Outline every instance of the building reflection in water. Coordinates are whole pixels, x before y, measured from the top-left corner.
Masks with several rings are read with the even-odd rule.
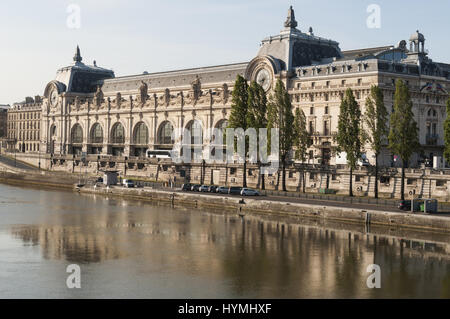
[[[39,245],[45,259],[66,260],[71,263],[99,263],[123,259],[135,259],[141,273],[149,271],[173,272],[227,282],[233,291],[233,296],[248,296],[258,298],[289,297],[338,298],[369,297],[450,297],[450,242],[423,242],[386,235],[365,234],[363,228],[355,227],[350,231],[340,227],[325,227],[312,223],[280,222],[249,216],[241,217],[210,212],[192,211],[118,200],[84,196],[77,199],[83,203],[80,209],[77,202],[52,207],[53,211],[43,216],[40,224],[12,227],[13,235],[28,244]],[[382,271],[382,289],[368,289],[365,283],[368,275],[366,269],[369,264],[379,264]]]

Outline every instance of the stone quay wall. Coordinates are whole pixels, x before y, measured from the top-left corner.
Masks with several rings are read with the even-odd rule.
[[[185,164],[176,164],[169,160],[162,160],[133,157],[121,157],[88,155],[83,162],[81,157],[70,155],[57,156],[17,153],[15,155],[17,159],[37,167],[40,163],[41,168],[54,172],[61,172],[100,175],[103,170],[117,170],[120,176],[156,182],[163,182],[174,181],[178,184],[186,182],[197,184],[233,186],[242,186],[243,178],[243,166],[239,164],[203,164],[199,163]],[[317,165],[292,165],[286,168],[286,182],[288,191],[298,192],[302,190],[304,180],[306,192],[317,193],[322,189],[327,189],[331,192],[337,194],[348,195],[349,191],[350,177],[349,170],[342,166],[334,166],[324,167]],[[407,198],[435,198],[442,202],[450,202],[450,170],[446,169],[439,170],[414,168],[406,170],[405,193]],[[381,168],[379,172],[380,178],[378,182],[379,196],[383,198],[400,198],[401,178],[401,168]],[[374,167],[358,167],[353,173],[353,193],[357,196],[374,196]],[[261,188],[262,182],[257,165],[247,164],[247,186],[254,188]],[[281,189],[282,178],[281,174],[265,175],[264,179],[265,189],[272,190]]]

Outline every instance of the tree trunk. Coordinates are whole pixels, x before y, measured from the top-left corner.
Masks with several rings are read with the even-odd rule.
[[[277,178],[276,189],[278,192],[279,188],[280,176],[280,170],[278,169],[277,174]]]
[[[353,183],[352,179],[353,173],[353,169],[354,168],[350,167],[350,179],[349,194],[350,197],[353,197],[353,189],[352,191]]]
[[[306,173],[304,167],[302,170],[302,183],[303,193],[307,192],[306,191]]]
[[[261,184],[261,190],[265,190],[265,174],[262,174],[261,170],[261,166],[260,168]]]
[[[404,200],[405,198],[404,194],[405,182],[405,162],[407,161],[403,160],[402,161],[402,167],[401,188],[401,200]],[[394,195],[395,197],[395,194]]]
[[[375,186],[374,190],[375,192],[374,196],[377,200],[378,196],[378,154],[375,154]]]
[[[247,164],[246,160],[244,160],[243,175],[243,187],[247,187],[247,182],[246,178],[247,172]]]
[[[286,186],[286,172],[285,161],[283,161],[282,167],[283,171],[282,180],[282,189],[283,191],[287,191]]]

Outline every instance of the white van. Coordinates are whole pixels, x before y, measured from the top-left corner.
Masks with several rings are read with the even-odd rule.
[[[123,179],[122,182],[123,187],[130,188],[134,188],[135,186],[133,181],[129,179]]]
[[[147,150],[146,154],[147,158],[155,158],[166,159],[170,159],[171,157],[171,152],[166,150]]]

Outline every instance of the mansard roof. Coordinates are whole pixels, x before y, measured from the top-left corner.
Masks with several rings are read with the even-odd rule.
[[[82,63],[82,59],[79,48],[77,45],[76,53],[74,57],[74,64],[57,70],[56,81],[62,84],[61,87],[65,87],[65,92],[90,93],[95,92],[96,87],[94,83],[96,81],[108,78],[114,78],[114,71],[99,67],[95,63],[93,66]]]
[[[391,45],[387,46],[385,46],[369,48],[358,49],[342,51],[342,54],[344,58],[350,59],[354,59],[370,55],[376,55],[382,52],[393,49],[395,47]]]
[[[262,40],[261,47],[257,56],[270,56],[279,60],[282,70],[289,71],[296,67],[305,66],[320,62],[325,59],[336,58],[343,57],[339,47],[339,43],[333,40],[320,37],[314,35],[312,28],[310,28],[308,33],[304,33],[295,27],[299,24],[295,20],[294,11],[291,6],[288,12],[288,16],[284,26],[286,27],[277,35],[268,37]]]
[[[150,89],[160,88],[183,87],[189,87],[194,80],[195,82],[197,75],[203,85],[222,83],[234,82],[238,74],[243,75],[248,64],[248,62],[243,63],[227,64],[223,65],[203,67],[169,71],[164,72],[146,73],[137,75],[125,76],[98,81],[98,84],[102,84],[102,91],[105,93],[121,91],[122,92],[136,90],[141,81],[145,81],[148,85]]]

